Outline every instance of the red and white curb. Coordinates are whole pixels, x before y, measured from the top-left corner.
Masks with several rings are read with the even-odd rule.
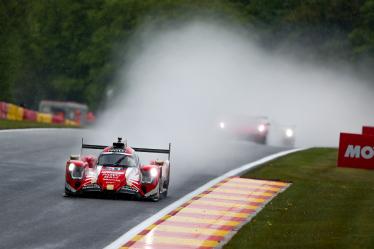
[[[273,198],[280,192],[284,191],[290,184],[277,181],[272,181],[248,179],[236,177],[230,177],[218,183],[212,187],[188,201],[139,233],[120,248],[125,249],[139,249],[143,248],[152,249],[170,249],[174,248],[185,249],[212,249],[217,247],[229,237],[240,226],[245,223],[256,214]]]
[[[183,208],[190,204],[189,200],[190,201],[199,197],[203,197],[204,192],[209,191],[214,189],[215,185],[219,186],[219,185],[231,180],[227,179],[241,179],[239,178],[233,178],[233,176],[237,176],[246,171],[254,169],[259,166],[265,163],[283,156],[306,149],[294,149],[280,152],[263,158],[254,162],[246,164],[240,167],[230,171],[223,175],[212,180],[173,203],[163,209],[154,215],[131,229],[120,237],[114,241],[109,245],[104,248],[107,249],[111,249],[115,248],[117,249],[123,247],[128,243],[132,243],[132,246],[136,244],[131,242],[133,242],[135,238],[139,240],[145,236],[141,236],[149,233],[150,229],[154,225],[163,220],[167,217],[174,212],[179,211]],[[279,192],[283,191],[288,185],[283,188],[279,189],[278,193]],[[271,198],[264,201],[264,206]],[[253,217],[258,211],[256,209],[252,216]],[[181,241],[190,241],[185,239],[178,239]],[[200,246],[194,248],[205,248]],[[171,239],[175,241],[175,238]],[[165,241],[162,238],[161,241]],[[187,244],[190,242],[184,242]],[[153,248],[151,245],[149,248]],[[248,219],[248,215],[246,218]]]

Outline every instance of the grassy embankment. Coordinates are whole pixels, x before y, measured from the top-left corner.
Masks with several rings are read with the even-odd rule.
[[[78,128],[75,126],[70,126],[58,124],[53,124],[43,123],[28,121],[16,121],[0,119],[0,130],[3,129],[14,129],[33,128]]]
[[[280,248],[288,249],[293,248],[324,248],[328,249],[339,248],[374,248],[374,171],[356,169],[340,168],[336,167],[337,149],[316,148],[286,156],[277,160],[267,163],[266,167],[262,167],[246,174],[242,177],[269,179],[277,179],[294,182],[291,187],[272,201],[249,223],[242,228],[224,248],[228,249],[245,248],[267,249]]]

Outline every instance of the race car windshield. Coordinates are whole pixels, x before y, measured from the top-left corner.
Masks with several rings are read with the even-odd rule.
[[[101,155],[98,159],[98,165],[109,166],[115,166],[132,167],[136,167],[136,163],[134,158],[133,157],[121,154],[103,154],[105,155]]]

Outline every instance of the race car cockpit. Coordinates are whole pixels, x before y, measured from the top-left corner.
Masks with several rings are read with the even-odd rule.
[[[137,167],[138,165],[136,162],[135,158],[129,155],[128,155],[121,153],[107,153],[109,154],[104,153],[106,154],[101,154],[98,159],[98,165],[105,166],[110,166],[133,167]]]

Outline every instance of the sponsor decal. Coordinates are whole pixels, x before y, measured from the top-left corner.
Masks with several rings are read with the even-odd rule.
[[[104,180],[116,180],[120,177],[125,174],[125,172],[111,171],[106,170],[102,170],[101,173],[103,177]]]
[[[87,184],[87,185],[82,188],[84,189],[100,189],[100,186],[96,184]]]
[[[111,149],[110,152],[124,153],[126,151],[123,149]]]
[[[114,167],[113,170],[103,170],[101,171],[103,175],[104,174],[114,174],[121,175],[126,173],[123,171],[116,171],[116,170]]]
[[[110,184],[109,183],[106,187],[107,190],[113,190],[114,189],[114,185]]]

